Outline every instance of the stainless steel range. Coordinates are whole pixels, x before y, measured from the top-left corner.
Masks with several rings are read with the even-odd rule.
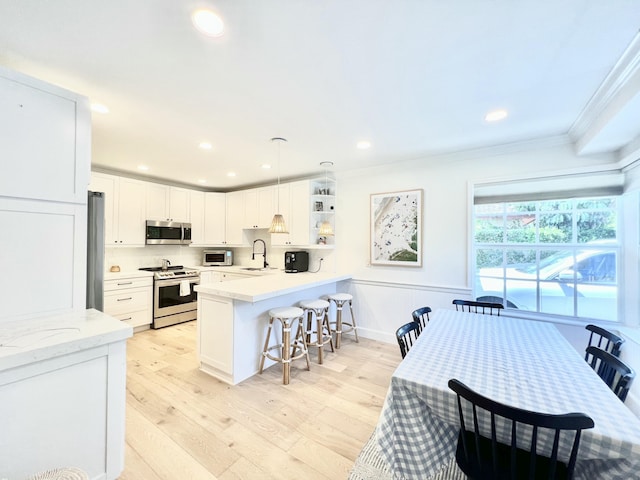
[[[197,319],[197,294],[194,290],[194,286],[198,284],[200,279],[199,271],[185,268],[181,266],[169,266],[165,267],[157,267],[139,268],[142,270],[154,272],[153,317],[152,328],[156,329]]]

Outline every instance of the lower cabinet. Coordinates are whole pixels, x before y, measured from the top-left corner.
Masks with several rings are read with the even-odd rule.
[[[127,323],[138,330],[148,328],[152,322],[153,306],[153,293],[152,289],[153,281],[152,277],[146,276],[144,277],[132,277],[106,280],[104,284],[104,309],[106,313]]]
[[[201,368],[207,365],[214,368],[219,375],[232,380],[233,374],[234,337],[233,326],[233,319],[234,313],[232,300],[221,298],[203,298],[199,295],[198,304],[198,349]]]

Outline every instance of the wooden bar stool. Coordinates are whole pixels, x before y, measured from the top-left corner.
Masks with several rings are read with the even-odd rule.
[[[307,316],[306,329],[306,341],[308,346],[316,346],[318,349],[318,363],[323,364],[323,355],[324,345],[329,344],[333,353],[334,351],[333,341],[329,321],[328,311],[330,305],[328,301],[320,299],[308,300],[301,301],[299,305],[305,312]],[[311,337],[315,333],[316,341],[313,345],[311,342]],[[315,317],[315,330],[313,325]]]
[[[269,311],[270,321],[260,363],[259,373],[263,372],[265,358],[268,358],[283,365],[283,384],[288,385],[290,378],[290,372],[291,362],[304,356],[306,357],[307,366],[307,370],[310,370],[310,363],[303,322],[304,311],[300,308],[296,307],[280,307]],[[274,320],[278,320],[281,324],[282,330],[282,343],[271,346],[269,344]],[[297,320],[297,328],[292,342],[291,337],[291,330],[292,326]],[[270,350],[280,349],[280,356],[275,356],[270,354]],[[297,349],[300,349],[300,353],[296,354]]]
[[[356,321],[353,311],[352,303],[353,297],[351,294],[341,293],[327,295],[330,302],[334,302],[336,306],[336,319],[334,331],[336,335],[335,348],[340,349],[342,333],[348,333],[353,331],[355,337],[355,341],[359,343]],[[345,303],[348,303],[351,316],[351,324],[342,320],[342,313],[343,307]],[[347,330],[342,330],[346,324]]]

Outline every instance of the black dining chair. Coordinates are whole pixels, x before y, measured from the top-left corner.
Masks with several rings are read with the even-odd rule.
[[[452,303],[456,306],[456,310],[470,312],[475,313],[479,313],[491,315],[495,315],[499,316],[504,307],[502,304],[498,303],[489,302],[485,302],[470,300],[454,299]]]
[[[407,353],[413,345],[417,339],[421,332],[420,324],[412,321],[403,325],[397,329],[396,334],[397,341],[401,352],[402,358],[404,359]]]
[[[420,325],[420,330],[422,330],[429,321],[429,313],[433,311],[429,306],[424,306],[413,311],[412,314],[413,321]]]
[[[586,360],[589,364],[600,377],[618,397],[621,401],[625,401],[629,390],[635,376],[635,372],[630,367],[617,357],[595,346],[589,346],[586,350]]]
[[[608,352],[617,357],[620,355],[621,347],[625,340],[612,332],[596,325],[590,324],[585,327],[585,328],[590,331],[589,341],[587,347],[592,346],[592,345]],[[586,353],[585,355],[585,361],[586,359]]]
[[[456,461],[461,470],[471,479],[510,479],[514,480],[531,479],[571,479],[574,471],[582,429],[594,428],[594,421],[584,413],[549,414],[530,411],[499,403],[472,390],[457,379],[450,379],[447,386],[457,394],[460,427],[456,455]],[[553,436],[553,445],[548,455],[539,454],[540,446],[539,436],[544,430]],[[503,431],[509,438],[507,443],[498,442],[497,438],[496,417],[501,417],[509,427]],[[560,431],[567,431],[562,436],[563,441],[572,441],[570,456],[559,459]],[[487,424],[487,432],[480,431],[479,425]]]

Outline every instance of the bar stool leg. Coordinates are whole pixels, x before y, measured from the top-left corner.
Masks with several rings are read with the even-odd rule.
[[[335,348],[338,349],[341,347],[342,323],[342,306],[343,306],[342,302],[336,301],[336,327],[335,331],[336,335]]]
[[[357,343],[359,343],[358,332],[356,321],[353,310],[352,302],[351,299],[349,302],[349,306],[351,315],[352,327],[355,337],[356,344]]]
[[[290,378],[290,370],[291,362],[290,358],[291,346],[290,336],[291,328],[291,319],[283,319],[283,328],[282,349],[283,375],[283,384],[288,385]]]
[[[271,317],[269,321],[268,331],[266,337],[259,368],[259,373],[262,374],[263,372],[264,365],[268,350],[271,333],[273,324],[273,317]]]

